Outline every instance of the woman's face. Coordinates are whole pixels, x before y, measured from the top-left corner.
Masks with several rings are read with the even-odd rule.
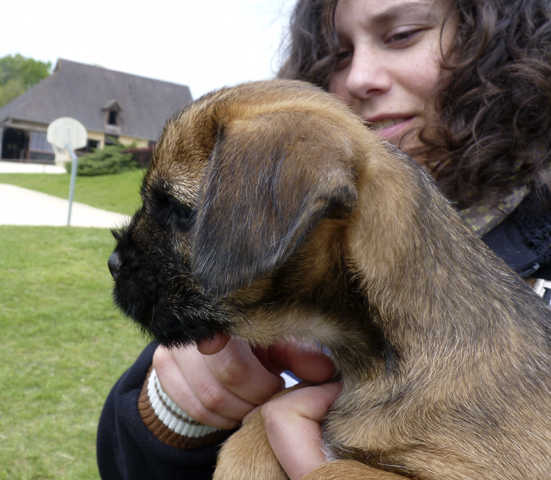
[[[330,77],[329,90],[350,105],[353,111],[374,127],[382,137],[406,150],[419,144],[417,132],[402,138],[410,130],[424,125],[425,106],[433,100],[436,86],[443,73],[440,64],[442,47],[445,53],[451,44],[455,26],[452,21],[447,22],[441,39],[441,29],[450,4],[448,0],[339,0],[335,14],[335,25],[340,42],[338,70]]]

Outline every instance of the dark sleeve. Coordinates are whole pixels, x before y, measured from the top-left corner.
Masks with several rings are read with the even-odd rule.
[[[508,218],[484,236],[482,240],[516,272],[523,278],[534,277],[551,280],[551,210],[543,210],[537,198],[528,196]]]
[[[138,399],[148,372],[152,363],[153,354],[157,346],[153,343],[148,345],[130,369],[126,371],[114,386],[107,399],[100,418],[97,439],[97,458],[100,475],[103,480],[178,479],[200,480],[212,478],[219,444],[203,448],[188,450],[171,447],[157,439],[145,425],[138,410]]]

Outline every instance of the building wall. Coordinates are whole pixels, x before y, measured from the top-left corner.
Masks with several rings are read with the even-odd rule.
[[[146,148],[149,144],[148,140],[141,139],[127,136],[120,135],[117,139],[119,142],[125,145],[130,145],[134,144],[136,148]],[[90,141],[97,142],[97,147],[93,148],[104,148],[106,141],[106,134],[103,132],[87,131],[87,137],[90,144]],[[71,160],[71,159],[67,152],[55,149],[56,153],[55,158],[55,163],[59,165]],[[77,152],[80,154],[84,154],[84,152]]]
[[[12,121],[9,123],[4,124],[0,130],[0,144],[3,148],[0,154],[2,158],[26,162],[50,162],[53,160],[55,151],[55,163],[59,164],[70,160],[70,156],[63,150],[56,148],[52,148],[50,144],[46,142],[46,133],[48,125],[33,122],[19,121]],[[3,137],[6,131],[13,134],[19,132],[20,137],[17,156],[8,156],[2,155],[9,151]],[[137,148],[147,148],[151,142],[145,139],[132,137],[124,135],[116,135],[117,140],[121,143],[129,146],[133,144]],[[104,132],[92,131],[87,131],[88,140],[92,142],[92,147],[97,148],[103,148],[106,143],[106,136],[110,136]],[[86,150],[80,150],[78,154],[84,154]]]
[[[148,147],[149,143],[149,141],[144,139],[135,138],[121,135],[118,140],[122,143],[126,145],[129,145],[135,142],[135,147],[138,148],[144,148]]]
[[[127,136],[119,135],[117,139],[121,143],[125,145],[130,145],[134,143],[137,148],[146,148],[149,144],[148,140]],[[87,131],[88,140],[98,141],[98,148],[103,148],[105,145],[106,134],[103,132]]]

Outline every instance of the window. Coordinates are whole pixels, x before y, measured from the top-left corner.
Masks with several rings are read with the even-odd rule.
[[[53,149],[51,145],[47,140],[47,136],[46,132],[31,131],[30,134],[29,146],[29,150],[38,151],[42,152],[53,153]]]
[[[87,153],[91,152],[99,147],[99,141],[97,140],[88,139],[87,142],[87,146],[83,148],[76,151],[78,155],[83,155]]]
[[[116,126],[117,125],[117,121],[118,113],[116,110],[110,110],[108,113],[108,125]]]
[[[47,136],[46,132],[31,131],[29,138],[29,144],[27,156],[27,160],[43,161],[49,163],[54,160],[55,156],[53,148],[51,144],[47,140]]]
[[[106,131],[106,133],[120,134],[121,124],[124,124],[124,118],[120,116],[122,109],[118,102],[113,99],[108,101],[107,101],[102,105],[101,109],[103,113]]]
[[[111,135],[111,134],[105,136],[105,145],[116,145],[118,142],[118,135]]]

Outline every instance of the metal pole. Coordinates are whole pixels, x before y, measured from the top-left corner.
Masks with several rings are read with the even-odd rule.
[[[70,146],[71,145],[66,145],[66,148],[73,160],[71,170],[71,180],[70,184],[69,205],[68,218],[67,222],[67,226],[70,226],[72,206],[77,172],[78,162],[78,158],[77,156]]]

